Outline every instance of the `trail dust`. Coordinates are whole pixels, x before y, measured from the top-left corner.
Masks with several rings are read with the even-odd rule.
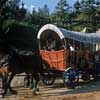
[[[17,90],[18,94],[17,95],[13,95],[8,92],[8,93],[5,98],[1,99],[2,100],[100,100],[100,81],[94,82],[95,81],[87,82],[80,82],[78,86],[74,89],[70,89],[66,88],[63,84],[63,81],[61,79],[57,79],[59,80],[56,80],[54,84],[50,86],[47,86],[40,82],[39,84],[40,86],[40,91],[36,94],[38,95],[33,96],[32,94],[32,90],[28,88],[23,88],[25,87],[21,86],[12,87]]]

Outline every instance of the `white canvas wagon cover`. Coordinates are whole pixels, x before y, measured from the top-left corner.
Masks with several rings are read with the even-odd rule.
[[[90,33],[76,32],[67,30],[63,28],[58,27],[55,25],[51,24],[47,24],[43,26],[39,31],[37,37],[37,39],[40,39],[42,35],[42,39],[43,37],[45,40],[45,36],[47,36],[49,31],[47,30],[50,30],[55,33],[59,35],[58,36],[61,38],[59,39],[67,38],[82,42],[87,43],[93,43],[91,44],[96,43],[100,43],[100,33]],[[44,32],[45,35],[43,35]]]

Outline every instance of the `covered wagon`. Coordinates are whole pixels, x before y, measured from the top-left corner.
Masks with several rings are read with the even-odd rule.
[[[43,78],[43,82],[48,85],[52,84],[55,80],[55,77],[60,74],[61,75],[62,75],[64,82],[65,85],[68,86],[74,87],[79,80],[80,72],[82,72],[82,79],[86,80],[90,78],[90,76],[89,72],[86,71],[83,65],[83,69],[82,66],[81,62],[84,60],[89,64],[85,67],[89,66],[88,69],[92,69],[93,67],[91,63],[93,63],[93,59],[94,55],[95,52],[100,50],[100,33],[96,34],[97,33],[87,33],[70,31],[60,27],[55,26],[57,25],[48,24],[46,25],[44,25],[39,31],[37,36],[40,52],[41,55],[44,61],[43,63],[44,65],[45,73]],[[98,45],[98,48],[95,46]]]

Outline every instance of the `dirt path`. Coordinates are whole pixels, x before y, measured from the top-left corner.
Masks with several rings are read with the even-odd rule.
[[[22,87],[16,87],[14,88],[18,91],[18,95],[11,95],[9,92],[6,96],[6,98],[0,100],[100,100],[100,81],[96,82],[92,82],[94,81],[87,83],[81,83],[81,85],[76,87],[75,89],[68,89],[63,86],[63,82],[61,80],[57,80],[52,86],[46,86],[42,84],[39,85],[41,85],[40,87],[40,91],[37,96],[32,96],[32,94],[30,93],[32,93],[30,89]]]

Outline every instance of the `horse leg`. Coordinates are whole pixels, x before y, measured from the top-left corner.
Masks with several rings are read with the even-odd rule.
[[[3,86],[4,88],[3,83],[3,74],[4,73],[0,72],[0,76],[1,80],[0,85],[0,95],[3,91]]]
[[[2,92],[0,94],[0,98],[3,98],[7,92],[8,90],[7,82],[8,76],[8,74],[2,73]]]
[[[39,75],[37,74],[32,75],[34,76],[35,81],[34,86],[32,92],[33,95],[36,95],[36,91],[39,91],[39,86],[38,85],[39,79]]]
[[[7,83],[9,90],[12,94],[17,94],[17,91],[12,89],[11,85],[11,81],[12,81],[15,75],[15,73],[11,73],[9,76],[8,82]]]
[[[33,80],[34,78],[32,74],[30,77],[30,86],[31,84],[30,88],[31,90],[34,86],[33,82],[35,82]]]
[[[24,85],[26,88],[30,86],[30,75],[28,74],[27,73],[24,79]]]
[[[0,90],[0,98],[3,98],[5,96],[2,94],[4,91],[4,90],[3,86],[4,88],[3,83],[3,78],[4,77],[0,76],[1,80],[1,81],[0,85],[1,83]]]

